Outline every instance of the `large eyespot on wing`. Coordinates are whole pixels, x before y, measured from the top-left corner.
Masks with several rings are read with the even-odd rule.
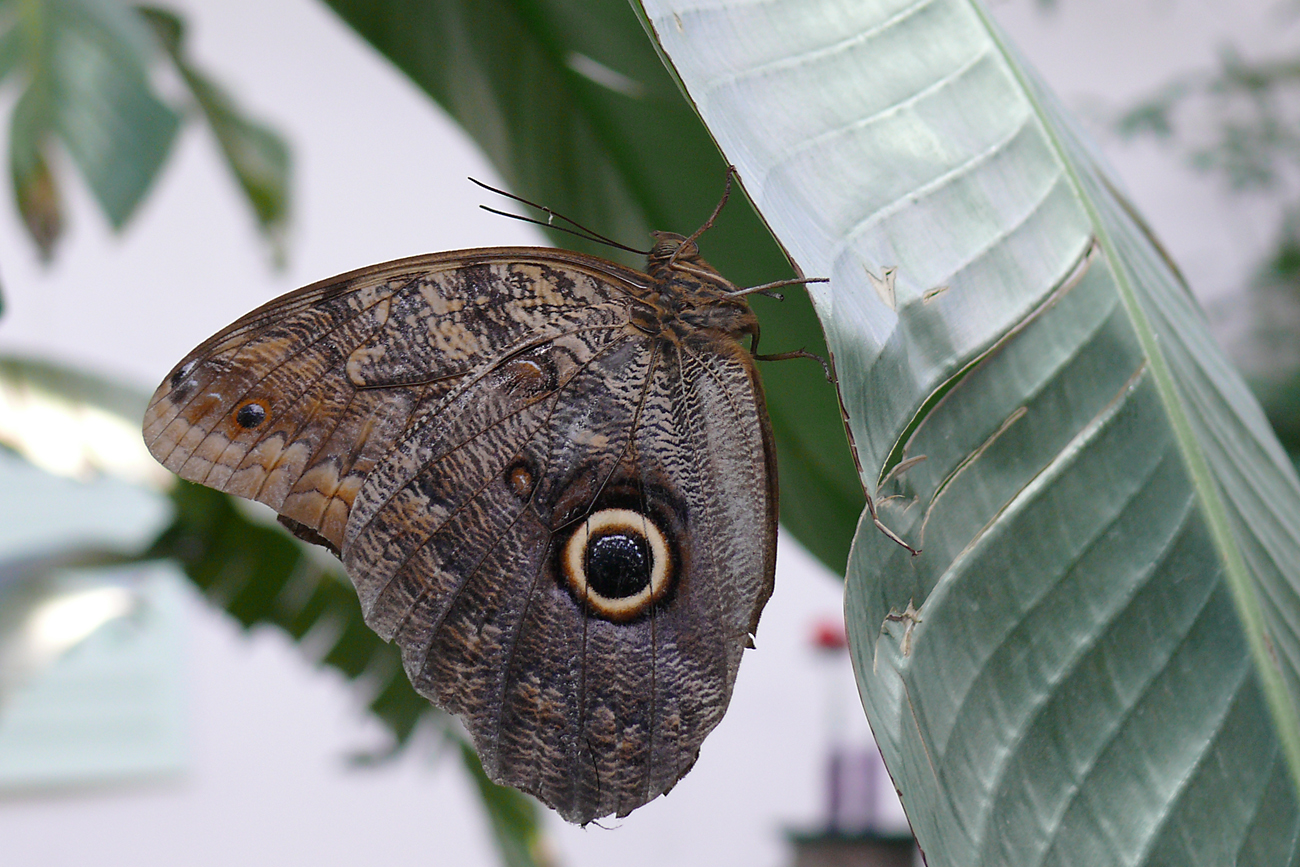
[[[590,471],[579,462],[552,488],[550,561],[515,635],[515,652],[507,669],[492,772],[551,803],[567,820],[583,823],[608,814],[623,815],[671,788],[693,765],[702,743],[726,711],[741,656],[771,590],[775,565],[776,491],[772,450],[758,378],[749,356],[732,342],[702,340],[695,348],[665,345],[643,387],[634,422],[618,451],[622,457],[615,469]],[[550,659],[550,667],[529,667],[528,659]],[[580,559],[586,574],[574,573]]]
[[[564,744],[575,729],[577,689],[571,675],[579,670],[583,613],[554,579],[551,551],[557,500],[568,489],[574,466],[585,468],[586,485],[613,477],[627,446],[652,359],[648,340],[627,328],[625,307],[618,328],[577,332],[545,348],[553,363],[529,356],[520,371],[539,365],[556,388],[506,413],[496,407],[507,400],[490,376],[480,377],[397,448],[371,476],[357,498],[343,553],[371,627],[400,646],[409,676],[422,694],[463,719],[473,735],[486,769],[500,781],[533,792],[567,813],[574,779],[566,770],[573,762]],[[524,768],[511,750],[505,771],[500,767],[498,743],[517,734],[500,731],[502,706],[511,672],[519,684],[518,661],[543,681],[525,723],[538,742]],[[523,625],[539,613],[559,631],[528,626],[528,642],[553,634],[557,641],[540,655],[521,646]],[[562,596],[563,611],[554,612],[556,596]]]
[[[511,415],[492,410],[469,427],[445,432],[442,418],[430,418],[428,441],[405,441],[365,485],[354,508],[345,555],[372,628],[399,643],[410,679],[422,694],[464,719],[490,777],[536,795],[574,823],[627,812],[668,790],[694,763],[700,744],[725,711],[741,652],[771,588],[775,526],[775,491],[762,404],[748,359],[728,356],[706,368],[692,360],[688,369],[646,337],[594,345],[546,397]],[[452,425],[494,399],[485,379],[443,409]],[[701,454],[701,445],[723,440],[717,457]],[[733,503],[716,503],[711,486],[718,484]],[[697,389],[715,406],[691,406]]]
[[[183,478],[266,503],[286,518],[340,548],[350,507],[363,480],[417,414],[447,397],[461,377],[566,315],[621,297],[621,290],[596,269],[584,269],[554,251],[502,248],[413,258],[364,269],[288,294],[249,314],[201,345],[169,374],[155,394],[144,419],[144,439],[157,459]]]
[[[662,602],[675,585],[680,558],[675,552],[672,538],[658,518],[641,508],[607,507],[594,512],[577,524],[557,550],[556,570],[562,576],[576,600],[587,608],[588,615],[622,623],[648,615],[653,606]]]

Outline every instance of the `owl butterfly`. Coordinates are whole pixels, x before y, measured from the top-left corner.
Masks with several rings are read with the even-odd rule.
[[[702,260],[694,237],[658,232],[644,273],[584,254],[544,248],[491,248],[433,254],[372,266],[311,285],[272,301],[205,341],[172,371],[155,393],[144,420],[144,439],[159,462],[185,479],[266,503],[296,535],[334,551],[354,582],[368,626],[398,646],[414,688],[466,724],[489,778],[534,794],[575,824],[630,811],[669,790],[695,763],[702,741],[726,711],[739,663],[774,585],[778,490],[772,438],[754,358],[760,326],[741,291]]]

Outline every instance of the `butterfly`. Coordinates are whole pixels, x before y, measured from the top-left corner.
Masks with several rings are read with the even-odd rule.
[[[159,462],[185,479],[268,504],[293,533],[338,555],[355,586],[367,625],[399,647],[409,680],[423,696],[463,720],[490,779],[535,795],[572,823],[623,815],[671,789],[696,761],[701,743],[726,711],[740,662],[774,586],[778,495],[773,441],[755,358],[759,324],[742,291],[701,258],[694,236],[655,232],[644,273],[594,256],[548,248],[487,248],[426,255],[363,268],[287,294],[250,313],[204,342],[173,369],[154,394],[144,420],[144,440]]]

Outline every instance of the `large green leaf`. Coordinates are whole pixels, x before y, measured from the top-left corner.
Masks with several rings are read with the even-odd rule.
[[[725,166],[712,141],[664,68],[631,8],[622,0],[328,0],[336,12],[431,95],[477,140],[514,192],[551,207],[600,232],[631,245],[646,244],[651,228],[691,232],[707,217],[721,193]],[[816,362],[800,360],[766,364],[762,370],[777,444],[780,473],[782,522],[808,549],[838,573],[843,570],[853,529],[862,503],[833,392]],[[718,223],[700,242],[707,258],[733,281],[751,286],[790,276],[786,258],[743,200],[735,196]],[[763,350],[772,353],[801,348],[824,354],[821,331],[803,292],[795,289],[782,304],[759,297],[754,304],[763,323]],[[612,252],[557,233],[553,238],[564,246],[610,256]]]
[[[878,499],[883,522],[925,551],[914,558],[863,519],[851,560],[846,607],[863,701],[929,864],[1280,864],[1300,861],[1296,791],[1300,668],[1300,482],[1241,379],[1224,360],[1180,277],[1062,113],[974,0],[773,0],[761,4],[646,1],[648,15],[689,94],[776,234],[802,269],[833,278],[812,292],[839,370],[841,393],[867,487]]]

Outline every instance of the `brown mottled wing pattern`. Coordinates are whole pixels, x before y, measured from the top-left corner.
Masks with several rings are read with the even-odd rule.
[[[536,393],[506,387],[495,372],[470,384],[443,408],[425,435],[407,437],[373,473],[360,491],[347,533],[344,560],[357,582],[369,625],[401,646],[407,670],[418,690],[465,721],[489,775],[540,797],[572,822],[628,812],[669,789],[694,764],[701,742],[726,710],[742,652],[772,587],[776,501],[766,418],[751,359],[732,341],[720,337],[695,347],[659,343],[628,329],[612,340],[607,332],[573,333],[528,358],[545,372]],[[630,623],[589,616],[557,570],[558,550],[585,516],[607,507],[625,507],[655,516],[666,528],[680,569],[669,598]]]
[[[630,322],[630,299],[644,287],[645,276],[562,251],[513,249],[444,254],[377,266],[293,293],[254,312],[200,346],[161,385],[145,418],[146,439],[157,458],[183,477],[269,503],[303,535],[312,530],[340,552],[371,628],[398,645],[415,688],[465,722],[490,777],[536,795],[573,823],[624,814],[666,791],[693,765],[702,741],[725,713],[742,652],[773,586],[777,492],[769,427],[753,360],[732,338],[710,330],[652,336]],[[663,596],[628,618],[594,616],[590,587],[578,593],[561,562],[571,540],[600,514],[630,515],[659,528],[673,578]]]
[[[268,504],[299,530],[315,531],[338,552],[352,501],[364,478],[422,412],[438,405],[467,374],[522,345],[557,334],[593,310],[603,309],[606,320],[620,312],[626,296],[594,273],[576,272],[552,251],[523,248],[495,248],[404,259],[346,274],[288,294],[245,316],[198,347],[171,372],[153,397],[144,420],[145,443],[162,464],[185,479]]]

